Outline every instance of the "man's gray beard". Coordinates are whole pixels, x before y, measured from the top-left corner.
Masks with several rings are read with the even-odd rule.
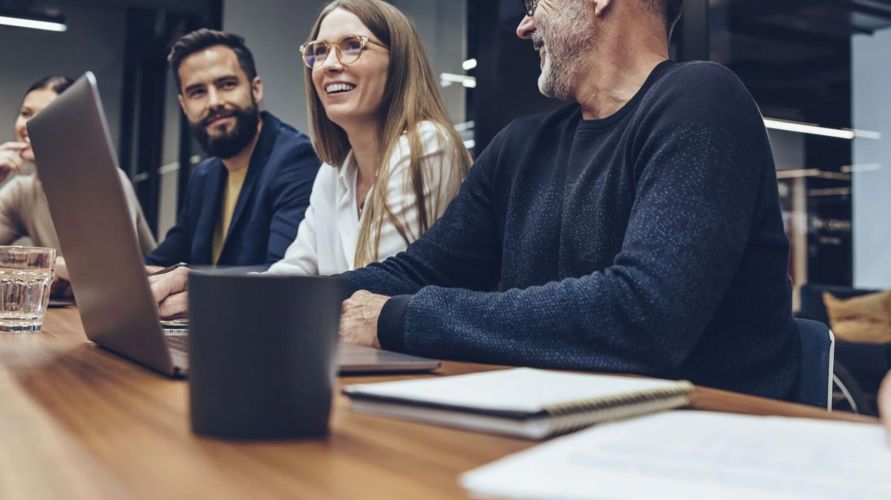
[[[575,71],[561,74],[554,72],[553,68],[552,57],[548,54],[543,65],[538,81],[538,87],[540,91],[544,96],[561,100],[568,101],[574,98],[572,90],[569,83],[572,79],[568,73],[575,73]]]
[[[539,91],[546,96],[566,101],[575,100],[573,83],[577,81],[582,72],[585,54],[589,51],[594,42],[595,38],[589,31],[590,27],[582,7],[578,4],[568,6],[553,19],[547,29],[542,28],[543,33],[550,35],[547,39],[542,38],[545,43],[546,57],[538,81]],[[550,29],[560,23],[567,28],[563,30]],[[559,62],[561,67],[555,69],[555,62]]]

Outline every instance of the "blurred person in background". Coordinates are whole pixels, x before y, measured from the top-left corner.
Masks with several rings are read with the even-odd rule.
[[[35,158],[26,126],[27,122],[42,111],[74,82],[65,76],[48,76],[34,82],[25,92],[14,127],[14,140],[0,144],[0,182],[9,180],[0,190],[0,245],[12,244],[23,238],[28,238],[34,246],[55,248],[58,256],[57,275],[61,278],[54,285],[57,294],[64,294],[67,277],[59,241],[51,218],[48,203],[38,176],[34,172]],[[124,172],[118,169],[133,224],[137,233],[140,247],[144,254],[151,252],[157,245],[141,210],[132,185]]]

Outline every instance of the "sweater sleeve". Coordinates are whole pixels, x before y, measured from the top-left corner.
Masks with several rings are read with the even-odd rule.
[[[377,325],[388,330],[378,334],[389,345],[402,345],[406,351],[422,355],[498,363],[631,372],[671,376],[691,353],[734,276],[748,240],[766,175],[772,175],[769,146],[758,109],[735,76],[717,66],[691,70],[684,80],[665,85],[640,121],[632,154],[636,172],[635,199],[620,252],[609,267],[584,276],[568,278],[528,288],[494,292],[454,288],[448,285],[398,290],[415,295],[392,300]],[[472,237],[455,233],[437,241],[443,247]],[[402,313],[402,338],[392,331]]]

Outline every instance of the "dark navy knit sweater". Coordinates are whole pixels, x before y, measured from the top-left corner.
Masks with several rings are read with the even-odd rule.
[[[584,121],[576,104],[553,113],[516,120],[499,134],[477,160],[461,190],[439,222],[404,252],[379,264],[345,274],[352,288],[393,296],[386,304],[377,326],[383,348],[448,359],[567,369],[632,373],[671,378],[685,378],[699,384],[776,398],[790,398],[798,386],[800,355],[798,334],[791,314],[787,240],[782,225],[773,160],[759,110],[744,86],[730,71],[715,63],[663,63],[657,66],[637,95],[612,117]]]

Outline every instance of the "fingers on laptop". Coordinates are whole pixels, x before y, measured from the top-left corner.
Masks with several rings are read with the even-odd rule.
[[[187,316],[188,293],[184,291],[169,296],[159,303],[159,313],[162,319],[166,320],[183,318]]]
[[[169,272],[148,277],[153,295],[157,303],[159,304],[169,296],[185,291],[188,283],[188,268],[182,267]]]
[[[188,268],[181,267],[164,274],[161,274],[148,277],[154,298],[158,304],[159,312],[160,316],[164,319],[174,319],[186,316],[188,301],[186,290],[188,282]]]

